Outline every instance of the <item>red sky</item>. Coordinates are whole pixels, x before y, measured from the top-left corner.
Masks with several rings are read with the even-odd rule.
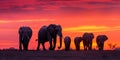
[[[59,24],[63,27],[63,31],[64,37],[68,35],[69,36],[71,36],[72,40],[73,41],[75,36],[83,36],[81,35],[85,32],[93,32],[95,35],[96,38],[97,35],[102,34],[106,34],[109,38],[105,43],[105,49],[108,49],[108,43],[117,44],[118,48],[120,45],[119,41],[120,27],[120,1],[118,0],[45,0],[47,1],[41,0],[19,0],[21,1],[15,0],[0,0],[0,39],[0,49],[12,47],[18,48],[18,28],[25,25],[30,26],[33,30],[33,35],[31,41],[30,39],[29,49],[36,49],[37,45],[37,43],[35,40],[37,37],[37,33],[40,27],[44,25],[47,25],[52,23]],[[72,43],[71,45],[74,50],[74,45],[72,41]],[[96,46],[95,42],[95,38],[94,39],[94,47]],[[48,43],[47,46],[48,48]]]

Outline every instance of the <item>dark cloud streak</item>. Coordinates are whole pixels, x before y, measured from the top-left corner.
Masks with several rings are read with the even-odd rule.
[[[59,10],[57,11],[62,10],[63,12],[63,10],[67,11],[71,11],[69,12],[73,11],[77,12],[82,11],[86,11],[92,9],[100,9],[102,8],[98,6],[103,6],[102,9],[104,8],[107,9],[105,8],[114,9],[113,7],[118,8],[114,6],[119,6],[120,4],[117,2],[93,2],[95,1],[87,2],[82,2],[79,0],[80,1],[76,0],[75,1],[71,0],[44,0],[46,1],[40,0],[36,0],[36,3],[35,1],[32,3],[33,0],[27,1],[29,0],[22,1],[24,2],[20,1],[20,2],[17,0],[0,0],[0,3],[3,3],[1,4],[0,5],[0,12],[9,12],[7,11],[12,12],[24,12],[29,11],[27,12],[38,11],[47,11],[45,10],[49,11],[53,11],[51,10],[55,11]],[[112,6],[112,8],[109,7]]]
[[[85,2],[88,4],[94,4],[92,5],[98,4],[109,5],[116,5],[116,3],[114,2]],[[118,4],[118,3],[117,2],[117,4]]]

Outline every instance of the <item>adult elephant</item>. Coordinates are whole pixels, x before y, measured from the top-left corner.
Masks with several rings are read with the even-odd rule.
[[[28,50],[28,48],[29,42],[32,36],[32,29],[30,27],[26,26],[23,26],[19,28],[19,50],[22,50],[22,45],[24,50]]]
[[[80,49],[80,42],[82,41],[82,37],[75,37],[74,39],[74,43],[77,51],[81,50]]]
[[[109,38],[105,35],[98,35],[96,39],[97,45],[99,50],[103,50],[104,46],[104,42]]]
[[[68,36],[67,35],[64,39],[65,49],[66,51],[70,50],[71,38]]]
[[[92,33],[84,33],[82,38],[83,40],[84,51],[85,50],[92,50],[92,41],[94,37],[94,34]]]
[[[56,38],[58,34],[60,41],[60,46],[57,48],[60,49],[62,45],[62,27],[59,25],[53,24],[48,25],[50,26],[45,26],[41,27],[38,33],[38,43],[37,50],[39,50],[39,47],[42,42],[43,50],[46,50],[44,45],[45,43],[45,42],[49,41],[49,45],[50,44],[49,50],[54,50],[56,46]]]

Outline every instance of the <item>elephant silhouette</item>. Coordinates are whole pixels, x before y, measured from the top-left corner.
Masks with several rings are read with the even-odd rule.
[[[84,33],[82,37],[83,41],[84,50],[92,50],[92,41],[94,37],[94,34],[92,33],[86,33],[88,32]]]
[[[97,45],[99,50],[103,50],[104,46],[104,42],[109,38],[105,35],[98,35],[96,39]]]
[[[82,41],[82,37],[75,37],[74,39],[74,43],[77,51],[81,50],[80,49],[80,42]]]
[[[22,45],[24,50],[28,50],[28,48],[29,42],[32,36],[32,29],[30,27],[26,26],[23,26],[19,28],[19,50],[22,50]]]
[[[60,25],[52,24],[48,25],[50,26],[42,26],[39,31],[38,34],[38,43],[37,50],[39,50],[39,47],[42,42],[43,51],[44,50],[46,50],[45,45],[44,46],[45,42],[49,42],[50,45],[49,50],[54,50],[56,46],[56,38],[58,34],[60,41],[60,46],[57,48],[60,49],[62,45],[62,27]]]
[[[68,36],[67,35],[64,39],[65,49],[65,51],[69,51],[70,50],[71,38]]]

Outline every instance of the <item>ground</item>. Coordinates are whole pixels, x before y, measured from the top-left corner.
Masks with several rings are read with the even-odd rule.
[[[120,51],[107,51],[109,50],[105,51],[33,51],[35,50],[27,51],[22,51],[22,52],[17,50],[13,51],[6,50],[2,51],[4,50],[0,51],[0,60],[119,60],[120,58]]]

